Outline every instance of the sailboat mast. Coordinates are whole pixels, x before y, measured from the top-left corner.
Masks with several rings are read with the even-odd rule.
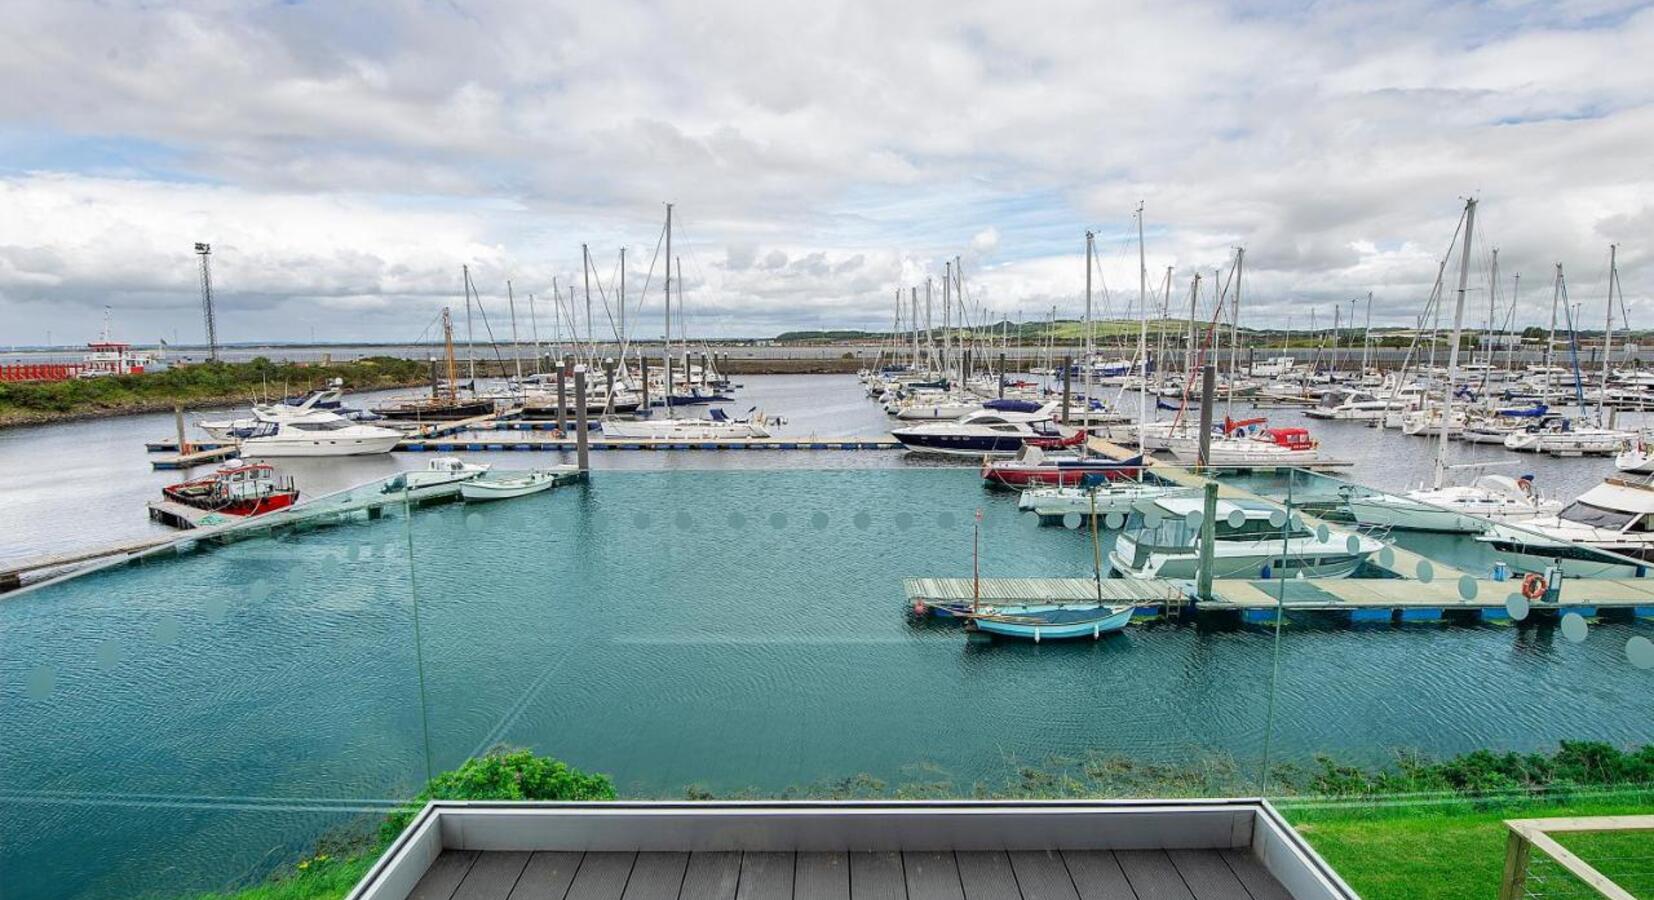
[[[1550,387],[1553,367],[1557,324],[1557,314],[1563,282],[1563,265],[1558,261],[1555,265],[1555,271],[1553,283],[1553,299],[1550,316],[1550,324],[1544,358],[1544,363],[1546,370],[1544,381],[1547,392]]]
[[[1370,362],[1371,338],[1371,327],[1372,291],[1368,291],[1367,296],[1364,330],[1362,364],[1362,373],[1364,378]]]
[[[621,247],[620,252],[620,281],[619,290],[620,294],[619,305],[619,335],[616,341],[624,346],[626,339],[626,286],[625,282],[626,268],[626,247]],[[624,360],[622,353],[622,365]]]
[[[1092,276],[1094,249],[1094,233],[1088,229],[1085,234],[1086,242],[1085,309],[1084,321],[1085,335],[1083,348],[1082,397],[1081,407],[1085,411],[1081,420],[1089,424],[1089,414],[1091,402],[1090,391],[1092,368]],[[1083,454],[1086,444],[1082,441],[1081,448]]]
[[[915,371],[920,371],[919,326],[919,304],[916,286],[910,288],[910,328],[912,340],[912,355],[913,367]],[[926,283],[928,296],[930,280],[927,276]]]
[[[1439,490],[1444,484],[1445,464],[1452,414],[1454,383],[1458,373],[1458,363],[1471,255],[1476,198],[1466,200],[1464,242],[1461,254],[1461,266],[1458,278],[1457,297],[1449,353],[1447,377],[1443,390],[1442,415],[1439,430],[1438,448],[1434,470],[1434,487]]]
[[[667,371],[664,393],[670,407],[669,399],[673,388],[670,376],[670,363],[672,352],[670,335],[671,327],[672,252],[671,247],[673,203],[666,203],[665,243],[665,302],[664,309],[663,354]]]
[[[588,347],[587,350],[589,359],[595,359],[596,352],[595,343],[595,335],[590,285],[590,274],[591,266],[588,245],[582,242],[584,296],[586,309],[585,314]]]
[[[1496,247],[1491,249],[1489,292],[1489,307],[1487,323],[1487,357],[1486,361],[1490,371],[1493,364],[1496,343],[1494,339],[1496,314],[1496,298],[1499,281],[1498,272],[1498,259],[1499,249]]]
[[[1244,258],[1244,247],[1236,247],[1235,270],[1235,293],[1232,311],[1230,376],[1229,399],[1232,405],[1238,373],[1238,363],[1240,346],[1238,328],[1241,304],[1241,288]]]
[[[1139,442],[1139,455],[1146,453],[1146,424],[1148,420],[1147,393],[1148,364],[1147,351],[1146,260],[1144,244],[1144,225],[1143,221],[1144,205],[1141,200],[1137,212],[1137,220],[1139,244],[1139,264],[1140,284],[1138,309],[1140,320],[1138,356]]]
[[[508,293],[508,305],[511,324],[512,341],[515,373],[516,379],[520,384],[522,377],[520,347],[518,336],[517,322],[515,316],[514,298],[512,282],[508,279],[507,283]]]
[[[444,335],[446,371],[447,375],[446,389],[440,395],[445,397],[451,406],[455,401],[456,395],[457,369],[453,341],[453,331],[450,311],[445,306],[442,316]]]
[[[530,315],[532,340],[535,348],[534,367],[535,371],[539,373],[543,351],[537,328],[537,314],[534,293],[528,294]]]
[[[1598,412],[1598,426],[1605,426],[1607,421],[1608,386],[1611,366],[1612,343],[1614,319],[1614,286],[1617,275],[1617,244],[1610,244],[1610,258],[1606,310],[1606,318]]]
[[[474,389],[475,381],[474,331],[473,333],[471,294],[471,282],[469,276],[468,265],[462,266],[466,304],[467,348],[468,377],[472,382]]]

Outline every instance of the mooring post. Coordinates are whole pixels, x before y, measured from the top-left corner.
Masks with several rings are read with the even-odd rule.
[[[672,405],[672,399],[674,387],[674,378],[673,357],[669,346],[663,354],[664,371],[663,404],[669,415]]]
[[[1218,494],[1218,485],[1216,481],[1208,477],[1204,485],[1202,514],[1199,529],[1199,552],[1197,564],[1197,597],[1199,601],[1206,602],[1212,600],[1213,564],[1214,554],[1216,509]]]
[[[1061,421],[1067,423],[1069,418],[1071,399],[1071,381],[1070,374],[1072,366],[1072,355],[1064,355],[1062,365],[1062,392]]]
[[[186,433],[181,406],[175,404],[173,408],[177,437],[177,451],[180,456],[186,455],[191,452],[187,442]]]
[[[641,407],[642,414],[647,415],[649,408],[649,365],[646,353],[640,353],[639,360],[640,365],[641,393],[642,402]]]
[[[704,388],[708,384],[710,369],[709,358],[706,353],[701,353],[702,370],[701,377],[701,383]]]
[[[566,357],[558,360],[556,375],[557,403],[557,427],[559,432],[566,434],[567,430],[567,389],[565,373],[566,365]]]
[[[602,366],[605,378],[603,388],[605,392],[605,397],[602,405],[605,415],[613,413],[613,404],[615,375],[617,364],[613,357],[605,357],[602,362]]]
[[[972,369],[972,354],[970,349],[965,349],[961,355],[961,369],[960,386],[968,385],[968,383]]]
[[[581,473],[589,473],[587,395],[586,386],[586,367],[581,365],[574,368],[574,378],[576,413],[577,466]]]
[[[999,399],[1003,399],[1004,395],[1006,375],[1006,355],[1003,351],[998,354],[998,384],[997,395]]]
[[[1215,396],[1215,365],[1207,364],[1202,369],[1202,392],[1201,397],[1198,463],[1202,470],[1210,469],[1210,447],[1211,443]]]

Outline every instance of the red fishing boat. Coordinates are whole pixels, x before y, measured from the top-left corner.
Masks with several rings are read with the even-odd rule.
[[[272,466],[266,463],[245,463],[232,460],[209,476],[164,487],[163,494],[167,500],[196,508],[233,516],[253,516],[292,506],[300,495],[290,476],[277,476]]]
[[[1030,442],[1013,458],[1000,460],[985,459],[981,471],[982,478],[991,484],[1013,487],[1046,486],[1073,486],[1101,481],[1140,477],[1143,467],[1143,457],[1139,455],[1123,460],[1115,460],[1098,456],[1084,457],[1070,453],[1048,454]]]

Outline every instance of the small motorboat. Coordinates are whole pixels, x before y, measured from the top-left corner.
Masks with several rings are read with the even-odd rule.
[[[1099,639],[1102,635],[1119,631],[1129,625],[1135,609],[1134,605],[1080,604],[1048,604],[1012,607],[1006,606],[965,615],[967,629],[1002,636],[1035,641],[1087,638]]]
[[[290,476],[277,476],[272,466],[264,463],[246,463],[232,459],[208,476],[164,487],[162,492],[165,499],[180,504],[229,516],[245,517],[258,515],[292,506],[297,500],[300,493]]]
[[[1218,499],[1213,527],[1212,566],[1216,578],[1342,578],[1350,576],[1367,558],[1384,547],[1380,542],[1363,534],[1318,529],[1312,532],[1302,521],[1269,504],[1245,500]],[[1154,507],[1120,535],[1109,558],[1115,570],[1128,577],[1190,579],[1198,577],[1203,498],[1175,496],[1156,499]]]
[[[388,481],[382,489],[384,493],[400,493],[405,491],[414,496],[457,492],[456,484],[480,477],[491,469],[490,464],[472,464],[451,455],[430,459],[425,470],[413,470],[402,473]]]
[[[474,478],[460,483],[459,489],[462,497],[469,502],[486,501],[515,498],[544,491],[555,485],[558,473],[553,471],[535,470],[497,478]]]

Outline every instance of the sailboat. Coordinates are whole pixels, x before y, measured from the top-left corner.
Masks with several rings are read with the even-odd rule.
[[[967,629],[993,635],[1035,641],[1087,638],[1100,639],[1102,635],[1119,631],[1129,625],[1135,609],[1135,605],[1105,603],[1102,596],[1102,561],[1095,514],[1093,509],[1091,535],[1094,563],[1095,602],[1053,602],[1010,606],[984,607],[975,598],[965,616]],[[978,510],[973,538],[973,572],[979,585],[979,542],[981,514]]]
[[[449,421],[483,415],[494,411],[494,400],[475,396],[461,397],[459,390],[450,310],[445,307],[441,312],[446,380],[438,380],[434,373],[430,397],[394,398],[374,408],[375,412],[388,419]],[[466,266],[463,275],[468,310],[471,300],[472,286]],[[475,381],[474,361],[469,380],[474,389]]]
[[[1474,533],[1485,530],[1489,521],[1520,521],[1560,511],[1561,503],[1542,499],[1533,489],[1531,475],[1517,480],[1501,475],[1482,475],[1469,484],[1453,485],[1445,484],[1449,430],[1438,425],[1435,432],[1438,439],[1432,486],[1407,492],[1404,496],[1384,494],[1348,498],[1348,508],[1359,523],[1414,530]],[[1459,357],[1472,248],[1477,200],[1473,198],[1466,200],[1461,260],[1446,377],[1443,386],[1438,422],[1455,423],[1455,389],[1460,374]]]

